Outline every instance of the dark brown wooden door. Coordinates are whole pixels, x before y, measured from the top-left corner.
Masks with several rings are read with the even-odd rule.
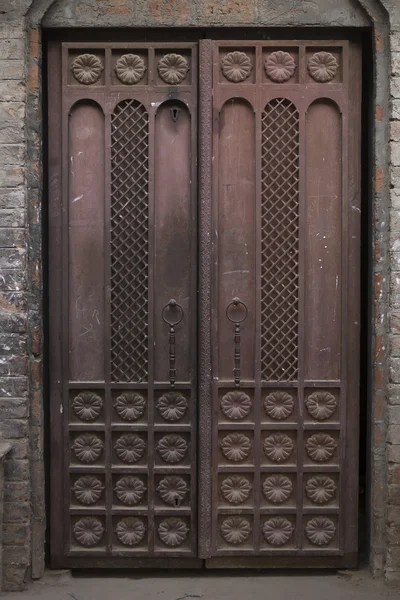
[[[198,43],[51,43],[49,50],[49,103],[51,475],[51,550],[53,566],[176,566],[242,566],[352,566],[356,560],[359,279],[360,161],[360,57],[358,45],[345,41],[311,42],[206,42],[201,42],[201,118],[198,132]],[[203,294],[198,320],[198,290],[208,283],[198,276],[198,236],[204,249],[212,242],[210,294]],[[201,224],[207,211],[212,210],[211,230],[198,226],[198,211]],[[198,471],[207,472],[209,484],[198,486]],[[206,363],[205,340],[210,338],[211,364]],[[201,186],[197,182],[199,137]],[[211,314],[210,332],[205,332],[206,314]],[[197,353],[199,329],[202,352]]]

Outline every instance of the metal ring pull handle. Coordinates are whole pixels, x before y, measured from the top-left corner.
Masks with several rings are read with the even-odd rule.
[[[234,348],[234,379],[236,388],[240,386],[241,356],[240,350],[241,336],[241,324],[248,318],[248,309],[245,303],[241,301],[238,297],[235,297],[226,308],[226,315],[229,321],[235,325]],[[240,310],[239,314],[234,315],[236,310]]]
[[[176,300],[172,299],[164,306],[162,313],[162,319],[169,327],[169,365],[170,385],[171,389],[175,387],[176,376],[175,351],[175,327],[184,319],[184,312],[182,307]],[[168,312],[176,312],[177,312],[176,318],[172,319],[168,318]]]

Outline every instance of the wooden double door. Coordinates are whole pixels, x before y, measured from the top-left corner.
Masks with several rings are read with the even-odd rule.
[[[360,104],[361,53],[359,45],[349,40],[204,41],[185,43],[112,43],[50,42],[48,58],[49,104],[49,224],[51,467],[51,553],[53,566],[89,567],[202,566],[354,566],[357,559],[357,487],[359,346]]]

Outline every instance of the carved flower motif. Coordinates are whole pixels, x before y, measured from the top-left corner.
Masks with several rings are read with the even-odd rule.
[[[326,434],[315,434],[307,439],[306,444],[306,450],[309,457],[313,460],[317,462],[323,462],[329,460],[332,456],[335,450],[336,446],[336,442],[330,435]]]
[[[81,462],[91,463],[98,459],[103,449],[103,443],[100,438],[93,434],[84,434],[76,438],[72,446],[76,456]]]
[[[179,84],[186,78],[189,68],[188,60],[183,55],[171,53],[164,56],[158,61],[158,72],[161,79],[166,83],[173,85]]]
[[[185,397],[181,394],[177,392],[169,392],[162,395],[158,400],[156,407],[163,419],[170,421],[175,421],[179,420],[186,414],[188,407],[188,403]]]
[[[233,433],[226,436],[221,440],[220,444],[223,455],[229,460],[235,462],[241,462],[250,455],[251,449],[251,443],[250,439],[246,436],[240,433]]]
[[[280,51],[276,51],[269,55],[265,62],[265,71],[268,77],[275,82],[282,83],[290,79],[295,72],[296,66],[294,59],[288,52]]]
[[[328,544],[333,538],[335,534],[336,528],[335,524],[331,519],[324,517],[316,517],[308,521],[305,528],[305,532],[308,539],[312,544],[320,546]]]
[[[277,433],[268,436],[265,440],[263,446],[265,455],[271,460],[278,463],[286,461],[290,456],[293,452],[294,446],[292,439],[288,435],[281,433]]]
[[[246,500],[247,500],[252,490],[252,486],[249,480],[244,477],[238,475],[234,475],[224,479],[221,484],[221,493],[224,499],[228,502],[232,504],[240,504]]]
[[[332,499],[335,495],[337,487],[333,479],[327,476],[317,475],[310,478],[307,482],[305,486],[305,490],[308,497],[311,501],[317,504],[323,504],[327,502]]]
[[[146,71],[146,67],[144,61],[140,56],[133,54],[126,54],[121,56],[116,63],[115,70],[117,76],[120,81],[125,84],[130,85],[138,83],[143,77]]]
[[[293,487],[292,481],[286,476],[280,475],[273,475],[265,479],[262,486],[263,493],[266,499],[274,503],[281,503],[288,499],[292,493]]]
[[[139,419],[144,413],[146,405],[146,402],[142,395],[135,392],[125,392],[117,397],[114,404],[116,411],[121,418],[128,421],[133,421]]]
[[[86,54],[79,55],[73,62],[71,66],[71,70],[76,80],[81,83],[87,85],[93,84],[99,79],[104,68],[102,61],[96,56],[92,54],[84,53]]]
[[[187,536],[189,529],[186,524],[182,519],[178,518],[166,518],[159,524],[158,529],[158,534],[163,543],[169,546],[175,547],[179,546],[183,543]]]
[[[327,419],[331,417],[336,409],[337,403],[336,398],[329,392],[317,391],[308,396],[305,401],[306,406],[309,413],[313,418],[322,421]]]
[[[274,546],[281,546],[285,544],[292,536],[294,528],[291,522],[287,519],[283,517],[274,517],[265,521],[262,530],[264,538],[267,542]]]
[[[339,65],[335,57],[329,52],[322,51],[314,54],[308,59],[308,70],[311,76],[315,81],[323,83],[327,82],[333,79],[337,72]]]
[[[227,54],[221,61],[221,68],[224,76],[230,81],[236,83],[244,81],[250,74],[253,67],[250,58],[245,52],[235,51]]]
[[[143,497],[147,489],[145,485],[142,480],[137,477],[131,476],[125,476],[118,480],[115,487],[115,491],[118,498],[123,504],[129,505],[133,505],[138,504]]]
[[[248,520],[242,517],[238,516],[235,516],[224,519],[222,523],[220,528],[221,534],[225,541],[231,544],[241,544],[249,538],[251,532],[251,528],[250,524]]]
[[[122,435],[117,441],[114,447],[117,455],[122,461],[129,463],[135,463],[143,457],[146,445],[143,439],[137,435],[131,434]]]
[[[273,419],[278,420],[282,420],[288,418],[292,414],[294,407],[294,401],[292,396],[286,392],[277,391],[269,394],[264,400],[264,408],[267,415]]]
[[[157,449],[161,457],[165,462],[174,464],[180,462],[184,457],[188,449],[188,445],[186,440],[182,436],[175,434],[168,434],[161,438],[157,446]]]
[[[73,527],[73,532],[75,537],[80,544],[87,547],[92,547],[99,543],[104,533],[104,528],[100,520],[96,518],[90,517],[85,517],[76,522]]]
[[[238,390],[237,390],[226,393],[221,400],[221,409],[224,415],[228,418],[234,420],[239,420],[245,418],[250,413],[251,407],[251,401],[249,396],[243,392]]]
[[[157,487],[157,491],[161,499],[167,504],[174,506],[178,506],[185,497],[188,491],[187,483],[182,477],[176,476],[165,476],[159,483]]]
[[[118,522],[115,531],[118,538],[121,543],[127,546],[133,546],[138,544],[145,538],[146,528],[144,524],[140,519],[132,517],[127,517],[129,518],[122,519]]]
[[[87,421],[92,421],[96,419],[99,415],[101,411],[103,403],[101,397],[96,394],[92,392],[81,392],[76,396],[72,402],[72,407],[74,412],[76,416],[82,420]]]
[[[80,503],[88,505],[92,504],[98,501],[104,489],[102,482],[97,478],[93,476],[83,476],[76,480],[72,488],[73,492]]]

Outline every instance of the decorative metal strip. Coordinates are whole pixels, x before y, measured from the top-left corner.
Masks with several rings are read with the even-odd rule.
[[[162,313],[162,319],[169,327],[169,363],[170,387],[174,389],[176,378],[176,367],[175,360],[176,362],[175,345],[175,327],[184,319],[184,312],[180,304],[178,304],[176,300],[172,299],[164,306]],[[174,312],[176,316],[173,318]]]
[[[299,243],[299,113],[291,101],[278,97],[267,104],[262,115],[262,163],[261,252],[262,278],[261,301],[262,320],[261,339],[262,381],[296,381],[298,369],[298,265]]]
[[[226,315],[229,321],[234,324],[235,328],[234,343],[234,375],[235,387],[239,387],[241,378],[241,354],[240,350],[241,338],[241,324],[247,319],[248,313],[248,308],[239,298],[235,297],[228,306],[226,310]],[[238,315],[238,308],[240,312],[240,307],[244,308]]]
[[[149,141],[148,114],[144,106],[136,100],[124,100],[116,106],[111,119],[111,377],[113,382],[139,382],[146,381],[148,372],[148,181]]]

